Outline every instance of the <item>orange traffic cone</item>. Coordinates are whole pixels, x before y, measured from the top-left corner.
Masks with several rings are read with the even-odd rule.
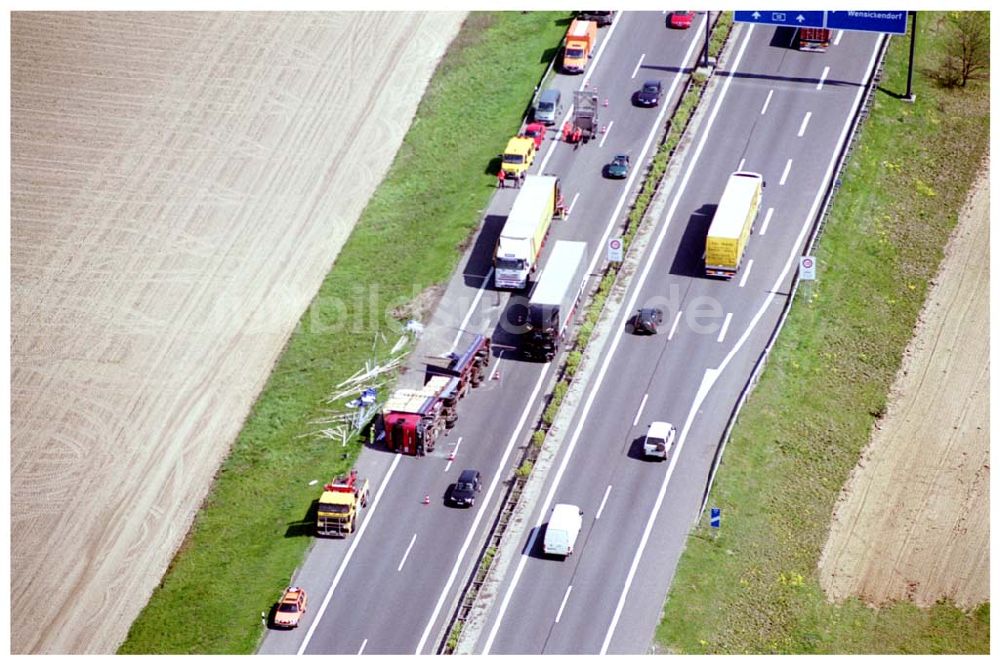
[[[423,504],[427,505],[431,502],[430,501],[429,495],[425,495],[424,499],[423,500]]]

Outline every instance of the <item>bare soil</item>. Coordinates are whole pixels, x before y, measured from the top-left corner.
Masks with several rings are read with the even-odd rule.
[[[13,653],[107,653],[115,650],[163,574],[283,346],[399,147],[434,67],[463,20],[462,13],[13,13],[11,21],[11,648]]]
[[[838,500],[829,537],[820,561],[820,581],[831,601],[857,597],[873,607],[904,599],[924,608],[945,599],[966,610],[989,600],[989,178],[987,164],[974,188],[951,239],[939,274],[930,291],[914,335],[893,388],[885,416],[877,423],[871,441]]]

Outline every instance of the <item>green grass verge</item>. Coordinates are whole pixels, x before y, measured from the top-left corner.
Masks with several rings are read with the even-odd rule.
[[[698,653],[989,653],[989,604],[965,614],[946,602],[925,611],[903,602],[875,611],[854,600],[840,605],[828,604],[818,582],[817,563],[828,532],[834,501],[868,440],[875,418],[884,411],[888,392],[959,211],[986,150],[989,131],[989,84],[952,91],[936,88],[929,77],[942,50],[941,14],[920,12],[913,105],[890,96],[905,92],[909,38],[894,38],[874,110],[865,125],[818,248],[819,280],[802,288],[761,379],[734,428],[709,504],[723,508],[723,524],[716,538],[705,522],[695,529],[682,556],[656,637],[656,652]]]
[[[216,479],[186,539],[148,605],[134,623],[119,653],[251,653],[262,635],[260,612],[268,610],[302,559],[311,535],[310,507],[319,494],[307,482],[349,469],[362,444],[357,440],[344,447],[326,439],[303,435],[318,429],[309,423],[325,413],[324,399],[338,382],[354,374],[369,359],[376,332],[384,332],[392,345],[398,319],[413,314],[407,304],[430,287],[447,279],[455,267],[462,247],[479,224],[495,183],[488,166],[517,128],[533,92],[566,28],[568,13],[471,13],[432,79],[390,171],[374,195],[311,306],[303,316]]]

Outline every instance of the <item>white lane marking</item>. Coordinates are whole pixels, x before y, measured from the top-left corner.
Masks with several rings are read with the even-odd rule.
[[[643,396],[640,404],[633,421],[633,428],[638,422],[641,414],[647,401],[648,397],[648,393]]]
[[[839,44],[844,33],[844,31],[842,30],[838,30],[836,36],[834,40],[833,45],[839,45]]]
[[[491,266],[475,296],[469,310],[465,316],[459,327],[449,353],[453,352],[465,330],[473,313],[474,313],[481,298],[494,272],[494,268]]]
[[[672,339],[679,323],[681,316],[682,312],[683,311],[679,310],[671,327],[670,331],[668,335],[668,341]]]
[[[632,79],[634,79],[644,59],[646,54],[644,52],[640,57],[631,76]]]
[[[367,637],[362,643],[360,648],[357,654],[359,655],[363,653],[365,647],[368,641]]]
[[[824,83],[828,75],[830,70],[830,66],[825,66],[822,74],[818,83],[817,82],[816,90],[821,90]]]
[[[774,211],[774,207],[768,209],[765,215],[765,218],[762,224],[762,227],[759,235],[763,236],[766,232],[768,225]]]
[[[742,171],[745,163],[745,158],[744,158],[742,159],[741,159],[738,166],[737,171]]]
[[[462,441],[462,437],[459,437],[452,452],[453,457],[457,457],[457,452]],[[444,470],[445,472],[449,471],[451,465],[453,461],[449,459]],[[494,371],[498,368],[500,363],[503,359],[501,358],[497,363],[497,365],[494,370]]]
[[[625,600],[635,575],[640,560],[648,541],[655,519],[661,510],[667,487],[671,479],[681,452],[686,441],[686,436],[690,426],[712,382],[707,382],[710,371],[706,370],[697,394],[695,398],[695,402],[688,414],[687,418],[670,459],[668,468],[651,511],[647,519],[643,533],[629,570],[615,611],[604,640],[599,655],[607,654],[610,643],[623,609]]]
[[[603,135],[599,144],[599,147],[603,147],[607,137],[609,135],[614,122],[615,121],[610,121],[606,127]]]
[[[566,214],[567,219],[571,213],[580,195],[579,191],[574,196],[569,207],[568,208]]]
[[[555,619],[555,623],[559,622],[564,609],[572,589],[572,584],[567,589]]]
[[[785,185],[786,181],[789,174],[793,159],[789,158],[786,163],[786,165],[779,182],[779,185]]]
[[[511,453],[519,439],[521,431],[533,409],[534,402],[538,395],[546,377],[546,371],[551,363],[540,364],[538,378],[512,434],[501,459],[498,464],[492,480],[481,502],[480,507],[467,534],[447,580],[443,588],[415,651],[417,655],[421,654],[440,613],[450,590],[455,581],[462,563],[479,525],[487,511],[492,497],[501,479],[505,476],[504,471]]]
[[[746,268],[744,271],[741,279],[739,285],[740,288],[744,287],[748,279],[748,277],[752,268],[753,263],[753,259],[749,259]]]
[[[716,342],[723,342],[726,333],[730,324],[732,317],[733,312],[729,312],[726,316],[718,337]]]
[[[809,121],[811,117],[811,112],[807,112],[804,117],[799,129],[797,136],[801,137],[803,136]]]
[[[608,486],[604,495],[602,501],[596,514],[595,515],[595,521],[600,519],[604,508],[610,493],[612,489],[612,485],[608,485]]]
[[[760,112],[761,116],[765,114],[772,97],[774,90],[769,90],[768,94],[762,108]]]
[[[397,572],[401,571],[410,552],[415,542],[417,535],[416,532],[411,539],[411,540],[403,555],[401,560],[397,568]]]
[[[498,609],[496,618],[485,643],[482,654],[489,654],[520,578],[539,535],[539,529],[546,517],[556,491],[582,433],[584,425],[624,332],[624,326],[618,326],[577,422],[566,448],[566,452],[550,484],[549,491],[540,506],[537,520]],[[649,252],[649,257],[655,257],[662,246],[668,229],[707,140],[733,78],[726,76],[714,108],[707,119],[705,130],[695,148],[690,162],[680,182],[674,199],[665,216],[664,222]],[[634,310],[637,300],[653,266],[654,261],[648,261],[640,274],[627,304],[621,311],[625,317]],[[736,71],[753,33],[752,23],[734,61],[731,71]],[[604,237],[597,246],[603,247],[614,222],[618,219],[623,197],[612,216]],[[660,125],[664,111],[662,110],[650,134],[642,153],[645,153],[652,141],[653,133]],[[688,62],[699,40],[693,40],[683,62]],[[609,631],[608,642],[621,611],[620,607]],[[596,253],[589,272],[593,272],[593,267],[601,253]]]
[[[333,595],[335,589],[343,575],[368,526],[371,522],[383,494],[388,485],[393,473],[400,461],[402,454],[396,454],[387,471],[386,475],[375,496],[357,533],[353,535],[350,546],[340,565],[317,613],[314,620],[305,634],[302,643],[297,651],[297,655],[303,655]]]
[[[763,304],[754,316],[735,346],[731,349],[718,368],[706,370],[697,394],[679,437],[669,466],[652,511],[649,516],[639,547],[636,551],[612,620],[607,632],[600,654],[606,654],[619,619],[654,522],[662,505],[666,489],[694,418],[712,386],[748,338],[774,299],[790,268],[801,252],[801,245],[824,195],[824,187],[819,187],[810,210],[804,218],[799,234],[789,253],[784,269],[776,279]],[[852,108],[846,119],[836,145],[842,146],[865,89],[859,85]],[[833,153],[821,183],[829,182],[837,160],[837,154]],[[869,78],[878,54],[880,44],[876,43],[866,71],[865,80]],[[743,52],[742,47],[731,70],[735,71]]]

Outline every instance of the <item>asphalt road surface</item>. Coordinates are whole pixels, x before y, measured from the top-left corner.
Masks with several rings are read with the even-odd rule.
[[[792,30],[743,26],[734,31],[732,49],[715,78],[662,219],[658,224],[611,333],[614,337],[574,419],[534,513],[522,550],[500,585],[474,652],[494,653],[646,653],[688,533],[698,516],[718,441],[755,362],[777,322],[836,155],[844,139],[878,48],[879,36],[859,33],[837,35],[827,54],[801,53],[791,48]],[[729,282],[707,279],[702,274],[705,233],[729,173],[740,169],[762,173],[766,181],[762,207],[741,272]],[[575,552],[564,562],[541,557],[541,536],[553,502],[578,504],[585,515]],[[669,420],[678,426],[679,438],[667,462],[644,461],[640,440],[652,420]],[[665,309],[664,325],[658,336],[639,338],[624,333],[625,317],[646,304]]]
[[[502,224],[517,192],[513,189],[499,190],[485,213],[480,232],[448,286],[413,357],[447,351],[469,331],[491,333],[497,349],[488,380],[459,404],[459,422],[432,454],[421,459],[405,458],[374,447],[364,451],[357,462],[360,473],[371,480],[374,494],[357,533],[344,540],[317,540],[293,581],[310,592],[310,607],[301,627],[293,631],[267,631],[260,653],[373,654],[434,653],[438,648],[457,597],[477,560],[488,528],[496,516],[504,481],[520,444],[536,420],[545,388],[550,383],[553,366],[520,361],[511,351],[517,339],[497,324],[511,294],[493,290],[490,278],[491,255]],[[626,197],[639,181],[636,175],[623,182],[603,179],[602,168],[618,151],[630,153],[637,176],[665,119],[666,108],[679,94],[685,71],[695,59],[704,15],[698,15],[692,31],[666,31],[663,13],[622,13],[612,26],[600,29],[597,48],[585,76],[556,76],[553,84],[564,92],[564,109],[569,110],[573,91],[588,83],[601,99],[600,120],[604,130],[598,138],[578,148],[556,141],[560,121],[549,131],[532,171],[558,175],[570,212],[568,220],[554,222],[547,249],[558,239],[588,240],[594,269],[603,258],[603,243],[624,216]],[[485,486],[474,508],[462,510],[443,506],[444,494],[464,467],[481,470]],[[646,78],[662,78],[666,97],[658,108],[635,108],[631,103],[632,95]],[[307,518],[289,530],[310,530]]]

